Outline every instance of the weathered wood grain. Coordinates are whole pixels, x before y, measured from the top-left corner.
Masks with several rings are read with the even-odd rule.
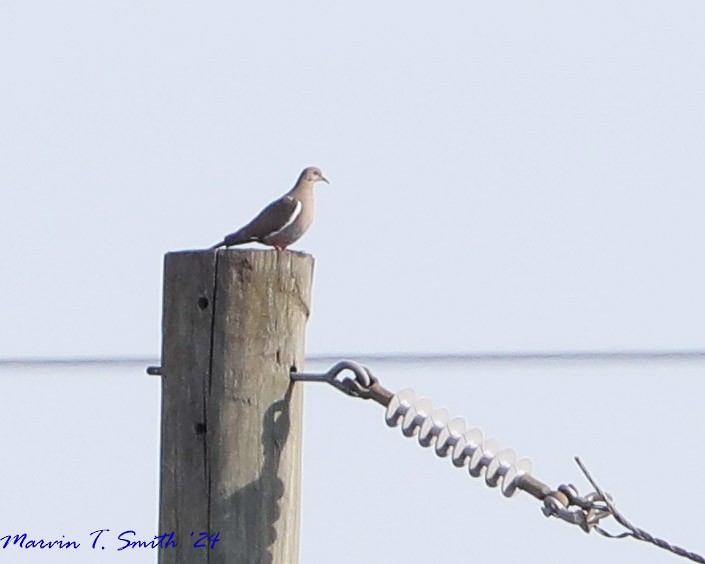
[[[290,386],[289,369],[303,370],[305,325],[309,314],[313,257],[292,251],[222,250],[167,254],[165,266],[162,425],[162,478],[159,532],[177,531],[180,546],[159,551],[162,564],[235,563],[251,564],[279,562],[296,564],[298,556],[302,395],[300,385]],[[214,549],[194,549],[190,531],[220,533]]]
[[[207,466],[206,415],[210,371],[216,258],[215,253],[197,252],[181,252],[166,254],[164,269],[162,358],[161,362],[162,388],[160,492],[159,534],[175,531],[178,546],[160,550],[160,564],[204,564],[208,562],[208,552],[192,548],[190,533],[209,530],[209,470]]]

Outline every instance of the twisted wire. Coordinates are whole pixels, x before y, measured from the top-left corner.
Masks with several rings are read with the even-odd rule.
[[[594,527],[598,532],[604,536],[611,538],[624,538],[624,536],[631,536],[638,540],[649,543],[680,556],[702,564],[705,564],[705,558],[699,554],[686,549],[654,536],[642,529],[631,524],[617,508],[609,495],[605,493],[593,478],[588,470],[577,456],[575,460],[579,467],[598,494],[602,497],[609,512],[615,519],[620,524],[628,530],[628,532],[617,535],[609,533],[600,527]]]

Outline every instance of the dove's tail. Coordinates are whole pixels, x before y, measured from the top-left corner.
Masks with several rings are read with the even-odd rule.
[[[210,248],[210,250],[214,250],[223,247],[227,247],[239,245],[259,240],[257,238],[250,235],[244,231],[244,228],[238,231],[228,235],[220,242]]]

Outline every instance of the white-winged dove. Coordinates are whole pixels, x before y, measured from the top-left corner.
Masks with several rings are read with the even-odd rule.
[[[314,200],[313,189],[316,182],[321,181],[329,183],[319,168],[315,167],[307,167],[301,173],[294,187],[280,198],[271,203],[266,207],[250,222],[235,232],[228,235],[222,241],[210,248],[227,247],[252,242],[257,242],[274,247],[278,250],[283,250],[301,237],[312,223],[314,215]]]

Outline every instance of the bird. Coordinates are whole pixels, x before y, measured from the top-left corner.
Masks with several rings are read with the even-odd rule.
[[[319,168],[314,166],[309,166],[302,171],[294,187],[278,199],[269,204],[250,222],[236,231],[224,237],[222,241],[211,247],[211,250],[243,244],[250,242],[256,242],[273,247],[280,252],[296,241],[303,235],[312,223],[314,216],[314,197],[313,190],[316,183],[321,181],[330,184]]]

